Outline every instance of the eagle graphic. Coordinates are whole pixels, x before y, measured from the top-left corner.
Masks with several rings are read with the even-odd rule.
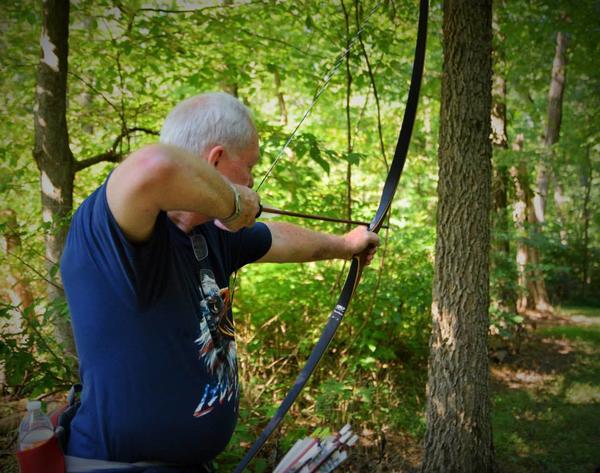
[[[208,373],[213,376],[213,380],[205,384],[200,401],[194,412],[194,417],[201,417],[211,412],[217,405],[230,400],[235,394],[236,398],[239,390],[237,371],[237,351],[234,336],[234,327],[230,312],[230,293],[229,288],[220,289],[217,284],[213,273],[209,270],[201,270],[200,277],[200,291],[203,297],[200,304],[200,335],[195,341],[199,348],[199,358],[204,364]]]

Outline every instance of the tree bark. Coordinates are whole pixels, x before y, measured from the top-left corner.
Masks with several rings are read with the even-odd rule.
[[[492,10],[491,1],[465,2],[446,0],[444,4],[443,34],[444,44],[444,57],[440,130],[438,200],[436,253],[432,311],[433,323],[430,347],[427,416],[428,423],[422,472],[486,473],[496,471],[490,415],[489,376],[487,345],[489,294],[490,211],[491,203],[491,144],[490,140],[491,88]]]
[[[68,48],[69,0],[45,0],[43,7],[43,24],[41,36],[41,55],[37,70],[36,100],[34,120],[35,132],[35,141],[33,155],[40,172],[40,179],[43,221],[48,225],[49,231],[45,234],[46,256],[48,276],[47,294],[50,303],[65,298],[57,269],[65,242],[73,203],[74,160],[70,149],[66,119],[66,107]],[[74,354],[75,350],[69,321],[58,316],[55,323],[55,335],[58,342],[62,344],[68,353]]]

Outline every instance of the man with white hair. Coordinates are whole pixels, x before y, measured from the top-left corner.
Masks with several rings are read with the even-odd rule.
[[[248,109],[234,97],[220,92],[196,96],[181,103],[169,114],[162,129],[160,143],[135,151],[111,173],[104,184],[85,200],[74,215],[61,263],[62,276],[72,318],[83,387],[81,404],[70,427],[66,460],[97,459],[116,469],[144,468],[147,461],[176,466],[173,471],[197,470],[225,448],[235,428],[238,405],[238,379],[235,342],[228,283],[231,274],[250,262],[301,262],[335,258],[346,259],[365,251],[369,263],[380,240],[363,226],[341,236],[316,232],[286,223],[255,223],[260,197],[252,190],[252,171],[259,158],[258,136]]]

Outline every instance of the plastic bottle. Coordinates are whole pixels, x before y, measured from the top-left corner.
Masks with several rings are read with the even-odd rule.
[[[41,410],[41,401],[27,401],[27,413],[20,424],[19,431],[19,450],[23,451],[35,448],[49,440],[54,434],[53,426],[49,418]]]

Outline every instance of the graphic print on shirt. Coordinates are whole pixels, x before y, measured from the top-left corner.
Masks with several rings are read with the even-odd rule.
[[[199,347],[199,358],[205,365],[207,371],[213,378],[204,387],[200,401],[193,415],[198,418],[209,413],[219,404],[231,400],[232,396],[238,396],[238,383],[236,358],[237,352],[234,337],[234,328],[230,313],[230,299],[229,288],[220,289],[217,284],[213,272],[204,268],[200,273],[201,294],[205,297],[200,304],[200,336],[194,341]]]

